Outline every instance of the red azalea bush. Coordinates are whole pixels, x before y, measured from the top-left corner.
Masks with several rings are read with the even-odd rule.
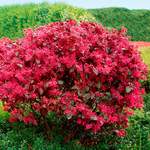
[[[110,31],[96,23],[81,22],[79,24],[74,21],[70,21],[66,22],[57,22],[42,26],[34,30],[30,29],[26,30],[24,38],[18,40],[14,42],[8,39],[0,39],[0,98],[4,104],[4,109],[11,113],[10,122],[21,121],[27,124],[30,123],[36,125],[40,123],[39,116],[45,117],[50,112],[54,112],[59,116],[66,116],[67,119],[75,121],[79,126],[83,126],[85,130],[91,131],[95,133],[102,132],[103,128],[107,127],[111,127],[111,131],[115,131],[118,136],[125,136],[125,131],[124,130],[128,125],[128,117],[133,114],[134,108],[143,108],[143,100],[142,96],[144,92],[139,81],[146,79],[146,67],[141,59],[138,51],[132,46],[128,40],[125,28],[119,31],[114,29]]]

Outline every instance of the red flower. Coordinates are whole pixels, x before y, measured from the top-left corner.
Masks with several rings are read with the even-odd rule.
[[[18,119],[14,117],[10,117],[9,120],[10,123],[13,123],[18,121]]]
[[[125,130],[121,129],[122,130],[117,130],[116,133],[118,137],[124,137],[126,134]]]
[[[37,125],[37,123],[36,119],[35,119],[33,114],[31,112],[29,115],[24,117],[23,120],[24,123],[26,124],[30,124],[30,123],[34,125]]]

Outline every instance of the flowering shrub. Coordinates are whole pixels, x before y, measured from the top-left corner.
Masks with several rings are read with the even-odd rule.
[[[4,39],[0,40],[0,98],[4,104],[4,109],[11,113],[10,122],[22,121],[26,124],[32,123],[32,124],[36,125],[40,123],[39,116],[43,117],[47,116],[48,112],[54,112],[59,116],[66,116],[67,119],[75,121],[79,126],[83,126],[85,130],[97,133],[101,132],[104,127],[111,126],[111,131],[115,132],[119,136],[125,136],[125,131],[124,130],[128,125],[128,117],[133,114],[134,108],[143,108],[143,100],[142,95],[144,92],[139,81],[146,79],[146,67],[141,59],[137,50],[129,43],[125,28],[119,31],[114,29],[109,31],[97,23],[91,23],[85,22],[77,23],[73,20],[66,22],[60,22],[52,23],[48,25],[42,26],[34,30],[29,29],[25,31],[25,37],[14,42],[8,39]]]

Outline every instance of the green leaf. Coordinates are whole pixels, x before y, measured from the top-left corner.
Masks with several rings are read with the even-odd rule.
[[[132,88],[128,86],[126,88],[126,93],[130,93],[132,90]]]

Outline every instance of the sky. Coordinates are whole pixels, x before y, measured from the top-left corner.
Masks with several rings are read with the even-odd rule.
[[[29,3],[33,2],[34,3],[38,3],[46,1],[49,1],[51,3],[60,2],[64,2],[70,4],[74,6],[85,8],[96,8],[113,7],[123,7],[131,9],[150,9],[150,0],[0,0],[0,5],[3,6],[1,5],[18,4]]]

